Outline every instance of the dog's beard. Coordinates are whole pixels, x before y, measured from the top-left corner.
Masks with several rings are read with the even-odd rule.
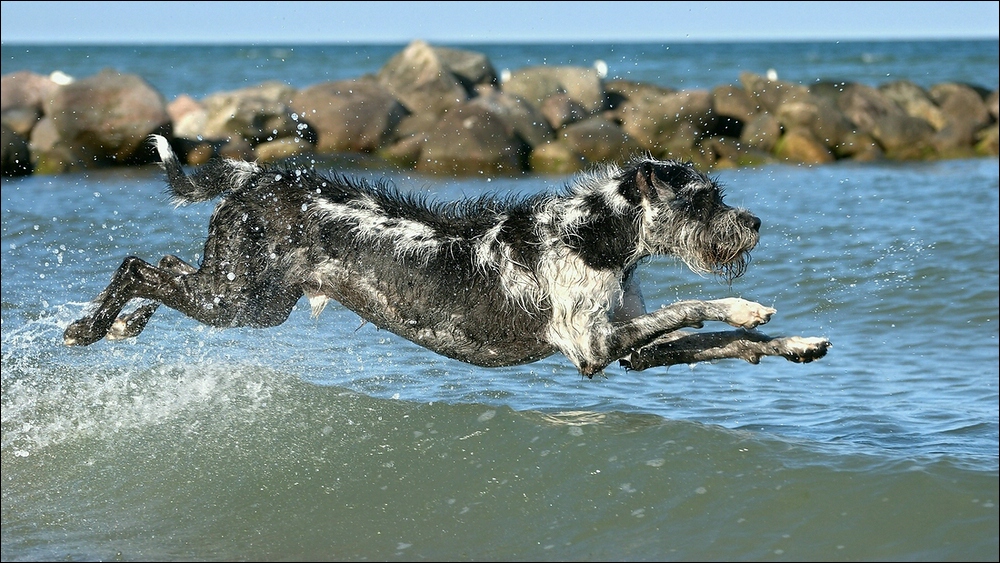
[[[722,264],[717,265],[714,273],[731,285],[734,280],[742,276],[746,271],[751,261],[751,257],[749,252],[743,252],[735,260]]]
[[[751,261],[750,251],[754,248],[759,240],[757,231],[739,227],[730,221],[723,230],[693,229],[679,233],[681,244],[668,253],[678,256],[694,273],[718,276],[731,285],[734,280],[745,274]]]
[[[681,260],[695,273],[709,275],[714,275],[724,280],[731,285],[734,280],[745,274],[751,261],[751,256],[749,250],[735,251],[726,251],[721,254],[717,252],[710,252],[705,254],[689,255],[680,255]]]

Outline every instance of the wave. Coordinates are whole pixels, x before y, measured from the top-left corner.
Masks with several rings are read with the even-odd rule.
[[[997,555],[997,472],[969,470],[943,458],[931,463],[875,456],[834,454],[821,445],[766,434],[639,413],[589,411],[522,411],[478,403],[456,404],[375,398],[340,387],[310,384],[279,367],[196,361],[129,369],[120,366],[81,372],[58,367],[31,380],[3,381],[3,559],[282,560],[380,559],[640,560],[691,559],[753,560],[777,557],[807,560],[889,559],[990,560]]]

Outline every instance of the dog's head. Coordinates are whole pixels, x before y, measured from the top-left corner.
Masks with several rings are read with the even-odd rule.
[[[745,209],[731,207],[723,202],[724,191],[719,184],[694,168],[691,164],[673,160],[659,160],[644,158],[633,162],[621,170],[618,179],[621,194],[643,210],[642,217],[643,245],[647,254],[654,255],[672,255],[682,260],[692,271],[719,275],[730,282],[744,273],[750,261],[750,252],[759,241],[760,219]]]

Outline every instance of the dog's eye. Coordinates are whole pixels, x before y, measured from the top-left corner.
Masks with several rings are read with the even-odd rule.
[[[677,199],[677,203],[683,208],[690,211],[709,209],[716,204],[716,195],[710,191],[704,190],[686,190],[681,193]]]

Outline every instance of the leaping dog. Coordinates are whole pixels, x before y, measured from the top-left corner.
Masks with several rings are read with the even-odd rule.
[[[650,256],[673,256],[698,273],[719,275],[731,281],[744,273],[759,236],[760,220],[749,211],[724,204],[721,186],[685,162],[639,157],[622,166],[606,165],[581,175],[561,191],[522,197],[487,196],[450,203],[431,202],[384,183],[225,159],[212,160],[188,177],[166,138],[152,136],[176,204],[220,199],[211,219],[200,268],[168,255],[155,266],[133,256],[127,257],[96,301],[93,312],[68,326],[63,336],[66,345],[88,345],[104,338],[112,340],[137,336],[161,303],[212,327],[271,327],[283,323],[303,294],[317,316],[332,298],[367,321],[447,357],[485,367],[525,364],[560,352],[589,378],[617,360],[628,369],[738,357],[756,364],[762,356],[782,356],[797,363],[823,358],[831,344],[826,338],[771,338],[753,329],[769,321],[776,310],[741,298],[681,301],[647,313],[635,272],[640,261]],[[701,327],[707,321],[722,321],[740,330],[703,333],[680,330]],[[153,301],[125,315],[122,309],[136,297]]]

